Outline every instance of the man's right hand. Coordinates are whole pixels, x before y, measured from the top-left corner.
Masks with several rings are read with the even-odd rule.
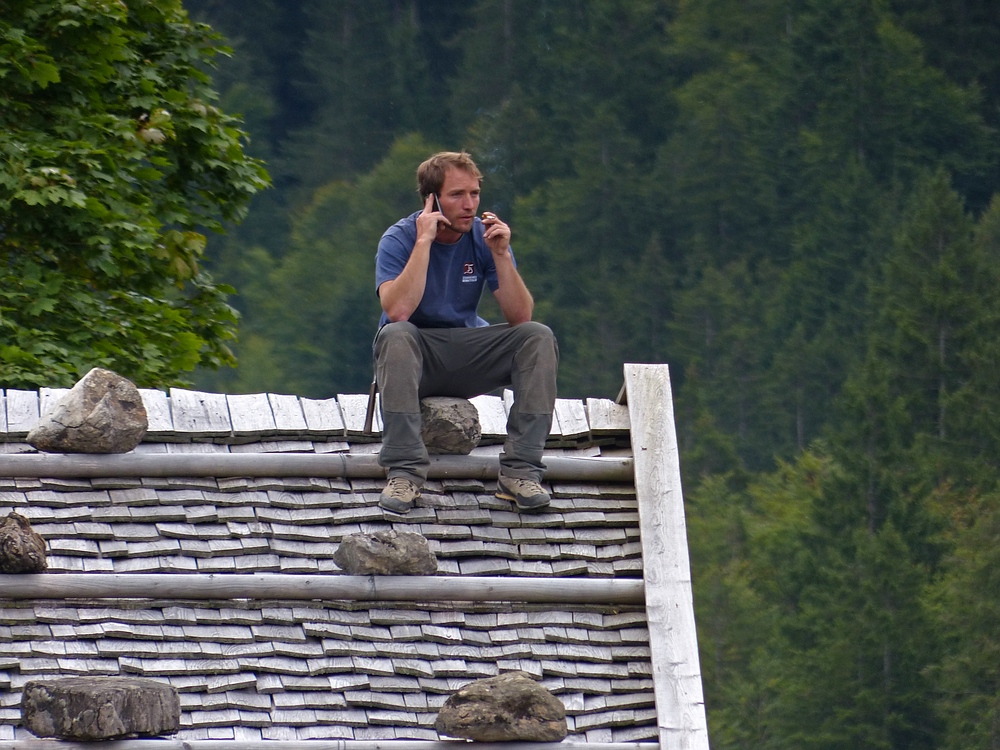
[[[446,226],[450,226],[450,223],[441,212],[436,210],[436,208],[433,194],[429,194],[426,198],[423,210],[417,217],[416,221],[417,235],[417,240],[424,239],[432,241],[437,237],[439,223],[443,223]]]

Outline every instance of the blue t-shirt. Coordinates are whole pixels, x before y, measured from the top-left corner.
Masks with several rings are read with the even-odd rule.
[[[478,315],[478,306],[486,284],[493,292],[500,286],[492,254],[483,237],[484,228],[480,218],[475,218],[470,232],[466,233],[454,244],[432,242],[424,294],[417,308],[408,320],[419,328],[474,327],[487,326],[488,322]],[[376,259],[376,291],[383,282],[395,279],[403,270],[412,252],[417,237],[416,222],[419,211],[404,218],[386,230],[379,243]],[[384,311],[380,321],[380,327],[389,321]]]

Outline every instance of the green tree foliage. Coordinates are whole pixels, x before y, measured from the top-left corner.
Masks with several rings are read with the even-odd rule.
[[[216,230],[242,216],[249,197],[267,184],[262,166],[243,155],[237,122],[216,109],[204,66],[219,49],[207,27],[190,24],[179,2],[14,2],[6,3],[0,27],[0,377],[7,387],[68,385],[94,365],[107,366],[145,385],[172,383],[199,364],[214,366],[233,361],[225,342],[233,336],[235,317],[225,298],[226,287],[214,285],[201,266],[206,241],[201,228]]]

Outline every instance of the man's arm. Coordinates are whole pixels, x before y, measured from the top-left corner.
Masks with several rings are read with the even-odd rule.
[[[417,239],[406,265],[396,278],[383,282],[378,288],[380,303],[390,322],[407,321],[420,303],[424,295],[431,245],[437,233],[438,221],[445,221],[443,215],[433,210],[433,196],[428,196],[423,211],[416,219]]]
[[[531,320],[533,309],[533,299],[523,280],[514,264],[509,245],[511,233],[507,224],[492,216],[485,221],[484,239],[492,254],[497,273],[499,285],[493,293],[507,322],[512,326]]]

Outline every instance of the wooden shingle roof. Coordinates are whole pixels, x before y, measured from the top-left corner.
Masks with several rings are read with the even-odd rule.
[[[379,435],[362,435],[365,395],[313,400],[274,394],[230,396],[181,390],[143,392],[151,424],[146,440],[131,455],[97,457],[40,455],[22,441],[27,431],[58,391],[0,391],[0,518],[13,511],[27,517],[49,545],[49,572],[35,576],[0,576],[0,750],[43,746],[18,725],[20,693],[28,680],[75,675],[136,675],[168,681],[182,696],[182,728],[177,741],[297,742],[307,740],[437,742],[434,719],[445,698],[469,681],[517,669],[534,675],[566,704],[571,744],[707,748],[667,368],[626,365],[630,409],[606,400],[560,400],[546,453],[553,501],[548,513],[529,515],[494,497],[496,463],[504,431],[502,397],[478,398],[485,440],[470,457],[439,457],[415,509],[403,517],[387,513],[376,504],[383,481],[374,461]],[[347,534],[395,529],[423,533],[440,562],[437,577],[402,579],[348,576],[332,562],[337,545]]]

